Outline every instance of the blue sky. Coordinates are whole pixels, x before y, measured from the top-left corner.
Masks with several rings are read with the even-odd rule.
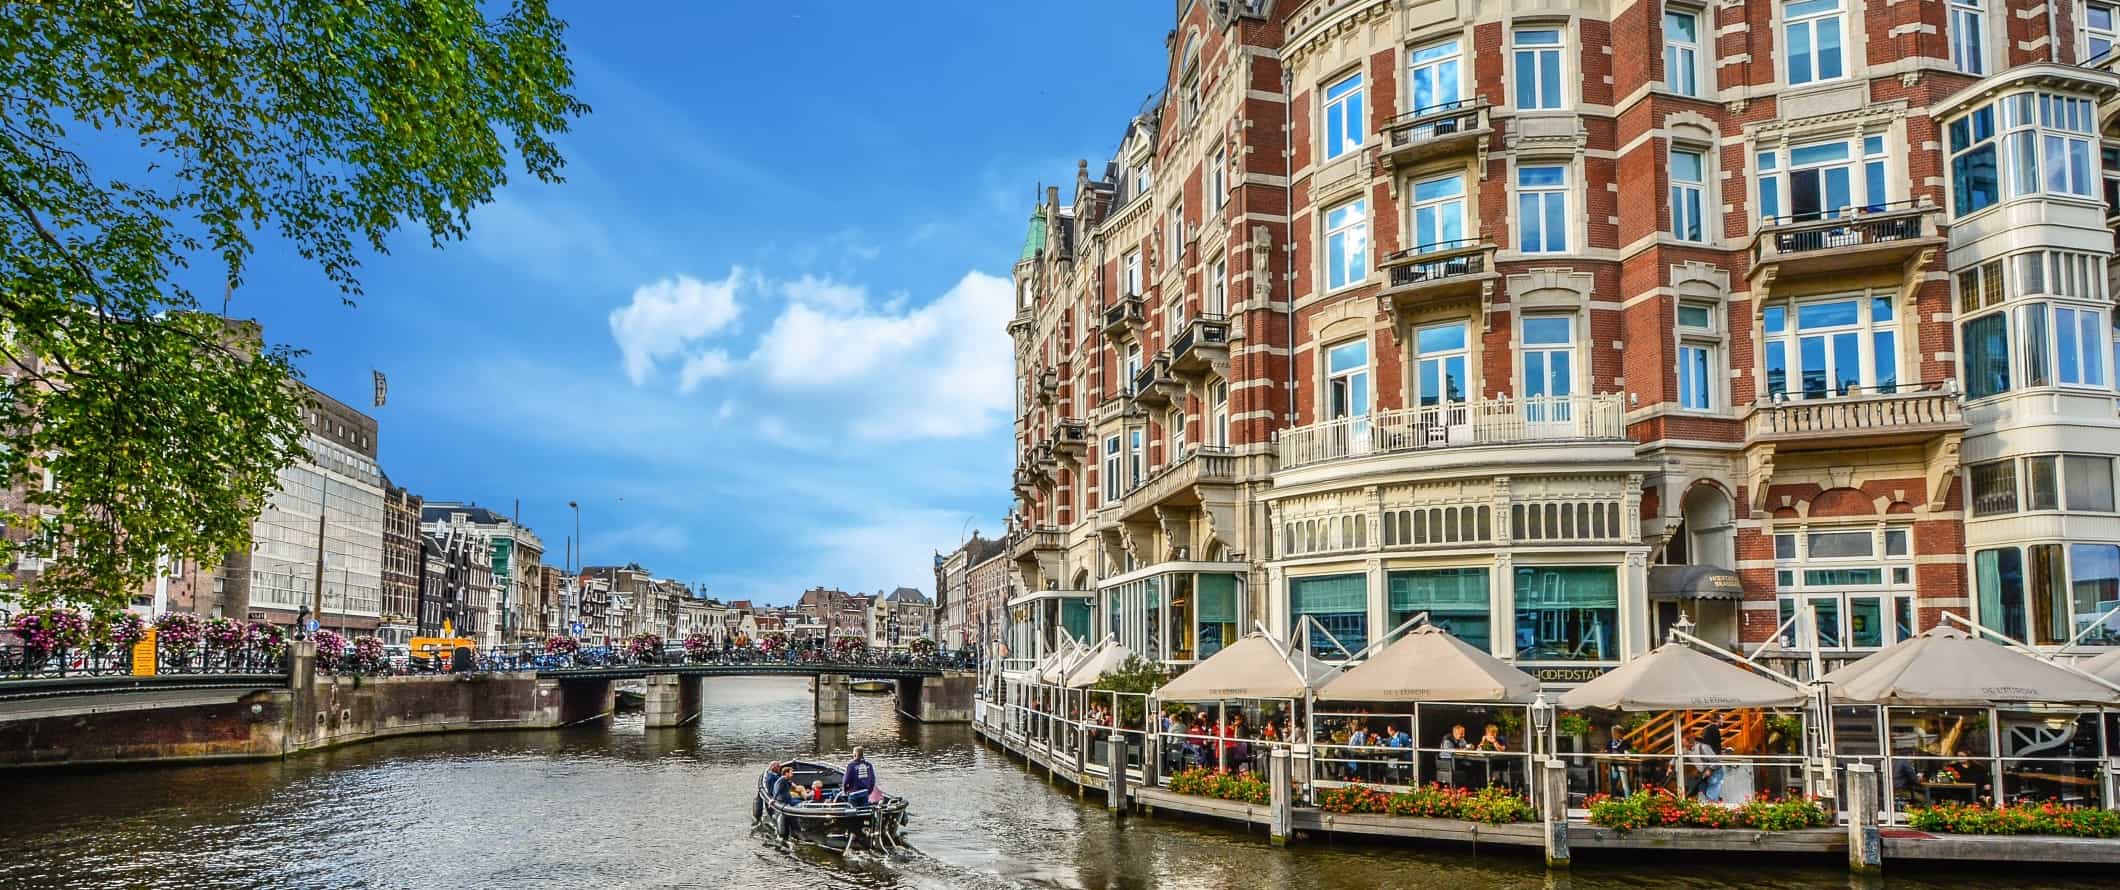
[[[230,311],[262,321],[269,339],[310,350],[302,366],[310,383],[354,405],[366,405],[370,368],[390,376],[390,403],[378,411],[382,465],[395,480],[430,498],[468,499],[523,514],[558,563],[578,500],[588,563],[636,561],[663,576],[707,583],[713,596],[788,601],[806,585],[931,588],[930,551],[955,545],[967,524],[994,535],[1008,506],[1010,379],[1008,278],[1037,182],[1071,181],[1080,156],[1101,168],[1129,116],[1160,83],[1172,4],[1142,0],[1041,4],[933,0],[907,4],[836,2],[566,5],[580,97],[596,110],[564,138],[566,185],[513,184],[474,216],[472,236],[439,252],[410,235],[364,267],[365,299],[348,309],[313,268],[267,241]]]

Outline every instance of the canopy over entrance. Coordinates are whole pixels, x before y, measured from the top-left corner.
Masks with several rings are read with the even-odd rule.
[[[1671,601],[1689,599],[1716,600],[1741,600],[1744,593],[1738,574],[1732,571],[1711,566],[1697,565],[1659,565],[1648,568],[1648,598],[1653,601]]]
[[[1740,667],[1675,641],[1664,645],[1561,696],[1562,708],[1632,711],[1705,710],[1790,707],[1803,703],[1808,696],[1801,690],[1767,676]]]
[[[1411,702],[1529,702],[1537,696],[1540,687],[1536,678],[1463,641],[1435,625],[1423,625],[1318,690],[1319,698],[1338,701]]]
[[[1284,652],[1265,636],[1254,633],[1226,648],[1156,690],[1155,697],[1165,700],[1188,701],[1209,701],[1231,699],[1291,699],[1304,697],[1308,692],[1321,686],[1337,673],[1337,668],[1298,651]]]
[[[2110,704],[2120,700],[2113,689],[2084,674],[2011,648],[1972,637],[1957,628],[1940,625],[1825,675],[1818,681],[1828,685],[1834,702],[1904,706],[1989,706],[2001,703]]]

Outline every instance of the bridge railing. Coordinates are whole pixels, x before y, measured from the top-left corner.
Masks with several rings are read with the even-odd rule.
[[[0,682],[100,677],[186,675],[280,674],[287,672],[286,651],[248,647],[227,650],[193,646],[157,646],[152,659],[137,658],[134,646],[99,646],[50,650],[12,643],[0,645]]]

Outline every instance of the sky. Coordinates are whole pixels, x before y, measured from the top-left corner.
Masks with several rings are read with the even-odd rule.
[[[871,591],[905,585],[933,593],[932,552],[953,549],[971,529],[998,535],[1008,506],[1012,372],[1010,276],[1038,183],[1072,183],[1078,157],[1101,171],[1128,119],[1160,85],[1173,3],[1142,0],[1029,4],[958,0],[895,4],[787,0],[777,3],[563,4],[579,97],[594,109],[561,139],[567,183],[537,184],[517,169],[462,242],[434,251],[423,232],[406,233],[360,271],[367,295],[348,308],[317,269],[267,241],[230,311],[263,322],[267,339],[309,350],[299,364],[308,383],[356,407],[368,405],[371,368],[389,377],[389,403],[378,410],[380,462],[392,480],[430,499],[468,500],[521,516],[545,541],[548,563],[562,564],[578,501],[585,564],[639,563],[659,576],[706,584],[710,596],[786,603],[812,585]]]

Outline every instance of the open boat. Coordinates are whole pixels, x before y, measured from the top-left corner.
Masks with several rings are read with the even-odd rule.
[[[858,680],[849,684],[851,691],[856,693],[877,694],[888,693],[892,691],[892,685],[889,681],[881,680]]]
[[[842,852],[854,849],[892,851],[904,845],[902,831],[907,819],[908,800],[898,796],[876,795],[856,801],[830,801],[845,777],[841,768],[800,760],[784,762],[783,766],[792,768],[794,785],[807,789],[813,782],[822,784],[827,801],[795,803],[771,798],[765,776],[761,775],[754,798],[754,821],[773,830],[782,839],[795,839]]]

